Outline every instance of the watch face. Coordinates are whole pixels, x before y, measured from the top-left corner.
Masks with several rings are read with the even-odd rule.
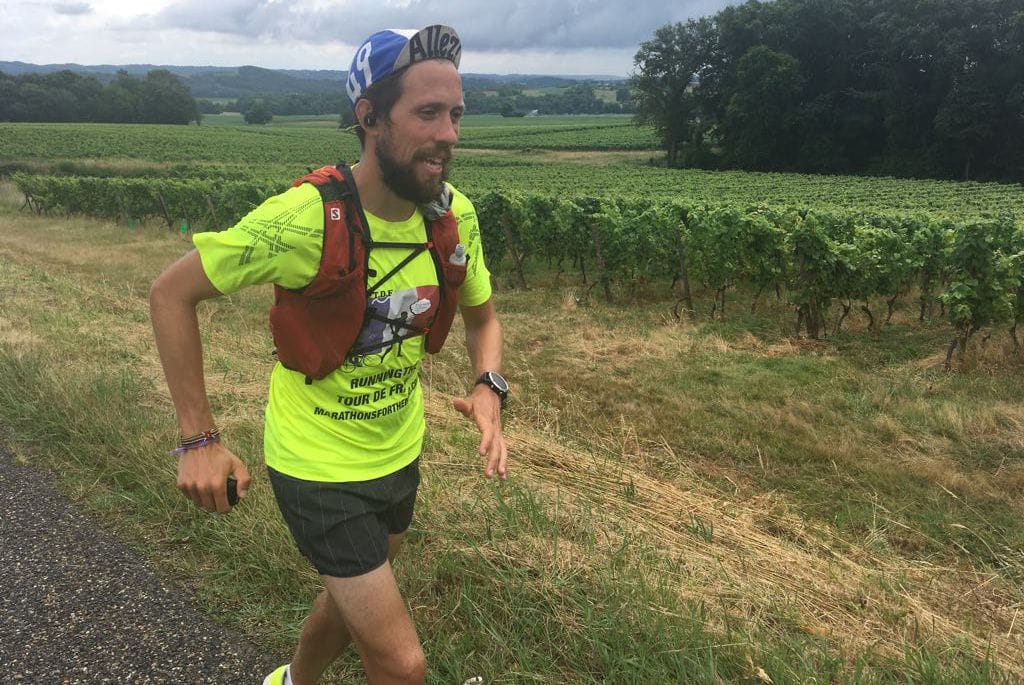
[[[499,374],[495,372],[488,372],[488,377],[490,381],[496,389],[503,393],[507,393],[509,389],[507,381]]]

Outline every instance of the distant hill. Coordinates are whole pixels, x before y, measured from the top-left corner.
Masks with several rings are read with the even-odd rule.
[[[92,76],[105,83],[113,79],[120,69],[134,75],[144,75],[153,69],[165,69],[181,77],[190,87],[194,98],[235,98],[247,96],[330,93],[338,93],[348,73],[342,70],[301,70],[269,69],[253,66],[228,67],[159,65],[144,64],[108,65],[54,64],[39,65],[15,61],[0,61],[0,71],[12,75],[31,73],[48,73],[65,70]],[[616,82],[624,81],[624,77],[604,76],[559,76],[514,74],[508,75],[486,74],[463,74],[463,85],[466,90],[486,89],[505,84],[519,84],[528,88],[565,87],[581,81]]]
[[[334,72],[319,78],[299,77],[283,71],[271,70],[253,66],[243,66],[233,69],[221,69],[198,72],[185,77],[194,97],[206,98],[211,97],[237,97],[253,95],[283,95],[296,93],[309,94],[338,92],[343,82],[344,72]]]
[[[101,82],[106,83],[114,79],[118,71],[123,70],[134,76],[142,76],[155,69],[165,69],[179,76],[190,88],[194,98],[235,98],[243,96],[328,93],[337,92],[347,74],[343,71],[317,70],[274,70],[251,66],[229,67],[160,65],[146,64],[108,65],[54,64],[38,65],[21,62],[0,61],[0,72],[15,75],[31,73],[48,73],[65,70],[97,78]]]

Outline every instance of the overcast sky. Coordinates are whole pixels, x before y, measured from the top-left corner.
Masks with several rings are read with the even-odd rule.
[[[470,0],[154,0],[68,0],[57,2],[0,0],[0,60],[37,63],[124,64],[134,63],[235,66],[248,64],[270,68],[315,69],[347,69],[356,46],[368,35],[383,28],[418,28],[435,23],[451,24],[463,40],[462,72],[505,73],[629,75],[639,42],[650,39],[657,28],[665,24],[712,14],[738,0],[519,0],[511,2]]]

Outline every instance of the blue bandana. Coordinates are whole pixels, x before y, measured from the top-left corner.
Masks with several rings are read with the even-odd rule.
[[[458,68],[461,56],[461,41],[453,28],[445,25],[432,25],[418,31],[389,29],[371,35],[357,50],[349,69],[346,90],[353,107],[371,85],[390,74],[414,63],[430,59],[448,59]]]

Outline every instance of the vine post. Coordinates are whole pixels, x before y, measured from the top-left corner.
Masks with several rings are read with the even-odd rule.
[[[613,299],[610,284],[610,279],[608,275],[603,253],[601,240],[597,222],[592,216],[587,221],[595,251],[597,274],[597,282],[601,283],[605,294],[605,298],[608,303],[612,303]]]

